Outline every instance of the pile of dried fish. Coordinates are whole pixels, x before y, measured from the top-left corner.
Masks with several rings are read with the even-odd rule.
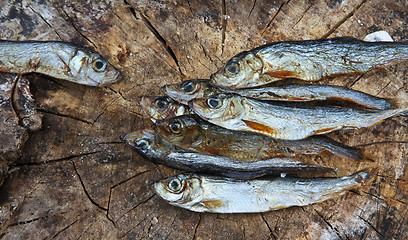
[[[365,185],[372,180],[376,170],[365,170],[343,178],[314,178],[308,179],[272,176],[277,174],[310,170],[330,173],[333,169],[305,163],[295,157],[302,155],[317,155],[326,152],[355,161],[373,160],[360,149],[346,146],[326,136],[320,135],[341,129],[369,127],[385,119],[408,111],[408,104],[398,104],[358,91],[337,86],[304,84],[270,85],[269,83],[288,78],[315,81],[328,77],[365,72],[408,60],[408,43],[367,42],[349,38],[334,38],[332,39],[271,43],[236,55],[208,79],[192,79],[179,84],[163,86],[162,91],[166,96],[143,96],[140,102],[143,109],[153,122],[153,130],[140,130],[121,137],[123,142],[146,158],[158,163],[189,172],[155,183],[156,193],[171,204],[194,211],[224,213],[261,212],[293,206],[301,206],[318,202],[344,194],[349,189]],[[199,175],[205,173],[212,175]]]

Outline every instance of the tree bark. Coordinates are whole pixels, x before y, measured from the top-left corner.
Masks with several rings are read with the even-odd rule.
[[[367,129],[338,131],[329,135],[346,144],[365,148],[374,158],[376,163],[363,162],[359,163],[331,156],[322,156],[311,159],[317,164],[339,168],[339,175],[345,175],[378,164],[380,170],[372,185],[357,191],[351,191],[342,197],[317,204],[257,214],[200,214],[171,206],[154,194],[151,184],[157,180],[176,174],[176,170],[153,164],[122,144],[118,137],[134,130],[150,127],[150,122],[139,107],[138,97],[145,95],[158,95],[160,86],[194,78],[207,78],[237,53],[272,41],[301,40],[348,36],[362,39],[371,32],[385,30],[397,41],[407,41],[408,5],[406,1],[357,0],[353,1],[327,0],[252,0],[160,1],[135,0],[69,1],[13,0],[0,2],[0,38],[10,40],[61,40],[94,48],[122,71],[125,80],[109,87],[98,88],[84,86],[35,74],[26,74],[37,109],[43,116],[41,129],[37,130],[21,124],[18,109],[1,110],[0,119],[10,119],[10,125],[0,125],[1,140],[7,134],[14,144],[9,152],[1,152],[10,159],[0,160],[0,180],[7,175],[0,192],[0,237],[7,239],[41,239],[48,238],[71,239],[139,239],[143,238],[156,239],[404,239],[408,234],[408,192],[407,153],[408,141],[407,118],[403,116],[392,118]],[[320,83],[344,86],[381,97],[407,102],[408,62],[363,74],[324,80]],[[2,88],[1,102],[12,104],[12,88]],[[0,74],[1,84],[15,79],[6,74]]]

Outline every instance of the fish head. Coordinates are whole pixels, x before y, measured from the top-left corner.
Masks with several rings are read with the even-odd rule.
[[[216,73],[212,75],[210,79],[211,83],[217,86],[234,89],[244,88],[252,86],[252,82],[256,82],[262,72],[263,68],[263,63],[261,59],[252,52],[242,52],[229,60],[223,68],[219,69]]]
[[[143,110],[151,119],[154,122],[159,119],[166,119],[171,118],[185,114],[187,111],[185,106],[172,100],[171,98],[163,96],[144,96],[140,98],[140,104]]]
[[[165,86],[161,89],[163,93],[180,103],[184,104],[188,104],[189,101],[196,98],[201,98],[207,95],[211,94],[216,90],[210,85],[208,80],[200,79],[193,79],[191,80],[187,80],[180,84],[174,84]]]
[[[184,116],[180,116],[169,119],[162,120],[158,120],[154,125],[154,129],[156,130],[157,134],[167,141],[174,144],[179,145],[189,145],[199,143],[201,135],[200,130],[200,124],[196,121],[194,117],[187,115]]]
[[[239,95],[229,94],[216,94],[206,98],[195,99],[189,102],[189,106],[201,117],[206,120],[213,121],[224,121],[239,118],[245,112],[243,106],[241,102],[241,98]]]
[[[152,158],[155,151],[157,151],[159,148],[156,141],[155,134],[153,130],[140,130],[138,131],[132,132],[120,138],[124,144],[128,146],[139,153],[140,154],[149,158]]]
[[[197,174],[189,173],[184,174],[180,174],[157,182],[154,185],[155,192],[162,198],[167,201],[171,204],[180,206],[184,206],[193,205],[200,201],[202,197],[203,191],[201,184],[201,179]]]
[[[66,63],[71,75],[77,83],[82,84],[93,86],[104,86],[112,84],[122,79],[122,76],[119,70],[114,67],[97,53],[91,51],[83,50],[79,49],[71,59]]]

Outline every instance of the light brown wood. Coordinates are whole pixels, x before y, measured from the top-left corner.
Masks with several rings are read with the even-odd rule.
[[[237,53],[273,41],[314,39],[339,36],[350,36],[362,39],[371,32],[384,29],[397,41],[408,41],[408,4],[404,1],[279,0],[273,1],[260,0],[242,1],[216,0],[156,1],[145,0],[105,1],[0,1],[0,38],[10,40],[60,40],[93,47],[123,72],[124,80],[109,87],[100,88],[83,86],[34,74],[26,75],[37,107],[43,116],[41,129],[30,132],[18,124],[18,118],[13,109],[1,110],[0,119],[10,116],[13,125],[2,125],[16,140],[13,150],[5,155],[10,159],[0,161],[0,180],[3,172],[9,174],[0,190],[0,237],[7,239],[116,239],[120,238],[135,239],[143,238],[154,239],[404,239],[408,234],[408,185],[407,160],[408,132],[406,117],[395,117],[370,128],[335,132],[329,135],[346,144],[363,147],[373,156],[380,168],[378,175],[372,185],[357,191],[352,191],[340,198],[304,207],[297,207],[259,214],[200,214],[170,206],[153,193],[151,183],[174,174],[175,170],[151,163],[120,143],[118,137],[134,130],[150,127],[150,122],[143,114],[138,103],[139,96],[160,94],[159,86],[193,78],[207,78]],[[362,75],[329,79],[322,82],[348,87],[377,96],[407,101],[408,63],[401,63]],[[315,163],[339,168],[339,175],[345,175],[376,164],[366,162],[358,163],[330,156],[312,158]],[[29,136],[26,142],[13,129],[19,129]],[[1,74],[0,79],[6,79],[9,75]],[[1,93],[8,96],[10,90]]]

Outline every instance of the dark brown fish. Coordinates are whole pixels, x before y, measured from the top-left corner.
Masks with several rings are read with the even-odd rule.
[[[362,150],[346,146],[326,136],[314,136],[301,140],[294,141],[273,139],[264,135],[254,133],[234,131],[220,127],[205,121],[195,115],[189,116],[181,116],[170,119],[162,120],[157,121],[153,126],[157,133],[165,140],[182,148],[205,154],[209,154],[226,156],[233,159],[246,162],[251,161],[259,161],[272,158],[284,158],[293,157],[301,155],[316,155],[325,152],[329,152],[338,156],[354,160],[362,160],[366,158]]]

